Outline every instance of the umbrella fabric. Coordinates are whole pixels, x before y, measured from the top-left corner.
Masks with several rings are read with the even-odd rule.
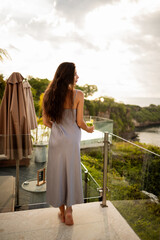
[[[29,127],[30,129],[34,129],[37,128],[37,123],[35,110],[33,100],[31,89],[31,87],[28,81],[26,79],[23,83],[24,92],[26,100],[27,111],[28,121]]]
[[[27,119],[26,99],[25,98],[23,86],[22,82],[23,78],[21,74],[15,72],[11,74],[11,75],[7,81],[7,83],[4,94],[1,104],[0,109],[0,137],[1,135],[0,144],[0,153],[6,155],[8,159],[21,159],[31,154],[32,146],[31,140],[30,129]]]

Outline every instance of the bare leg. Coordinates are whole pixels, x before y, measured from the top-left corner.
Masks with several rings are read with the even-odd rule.
[[[65,206],[63,205],[59,207],[60,211],[60,213],[58,214],[61,221],[62,222],[64,223],[65,221]]]
[[[65,217],[65,224],[68,225],[73,225],[74,224],[72,214],[72,207],[68,207],[66,208]]]

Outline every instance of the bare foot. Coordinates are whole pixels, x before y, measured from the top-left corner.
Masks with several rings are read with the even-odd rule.
[[[65,219],[65,224],[68,225],[73,225],[74,224],[72,214],[72,210],[66,210]]]
[[[65,221],[65,215],[60,212],[59,211],[58,216],[62,223],[66,222]]]

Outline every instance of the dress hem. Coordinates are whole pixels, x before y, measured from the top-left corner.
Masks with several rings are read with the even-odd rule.
[[[48,202],[46,203],[50,203],[48,204],[55,208],[59,208],[60,206],[65,205],[66,207],[70,207],[74,205],[81,204],[85,203],[84,202],[84,201],[80,202],[75,202],[71,204],[67,205],[66,203],[62,203],[59,205],[53,204]]]

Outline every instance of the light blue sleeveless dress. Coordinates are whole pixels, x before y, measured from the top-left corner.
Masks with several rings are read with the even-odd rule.
[[[65,109],[63,113],[63,117],[61,123],[57,124],[55,121],[52,126],[51,131],[49,142],[48,154],[47,177],[46,176],[47,184],[46,199],[48,203],[54,207],[59,207],[62,205],[71,206],[75,204],[83,203],[83,193],[82,180],[80,158],[80,150],[81,130],[78,126],[76,121],[77,115],[77,109]]]

